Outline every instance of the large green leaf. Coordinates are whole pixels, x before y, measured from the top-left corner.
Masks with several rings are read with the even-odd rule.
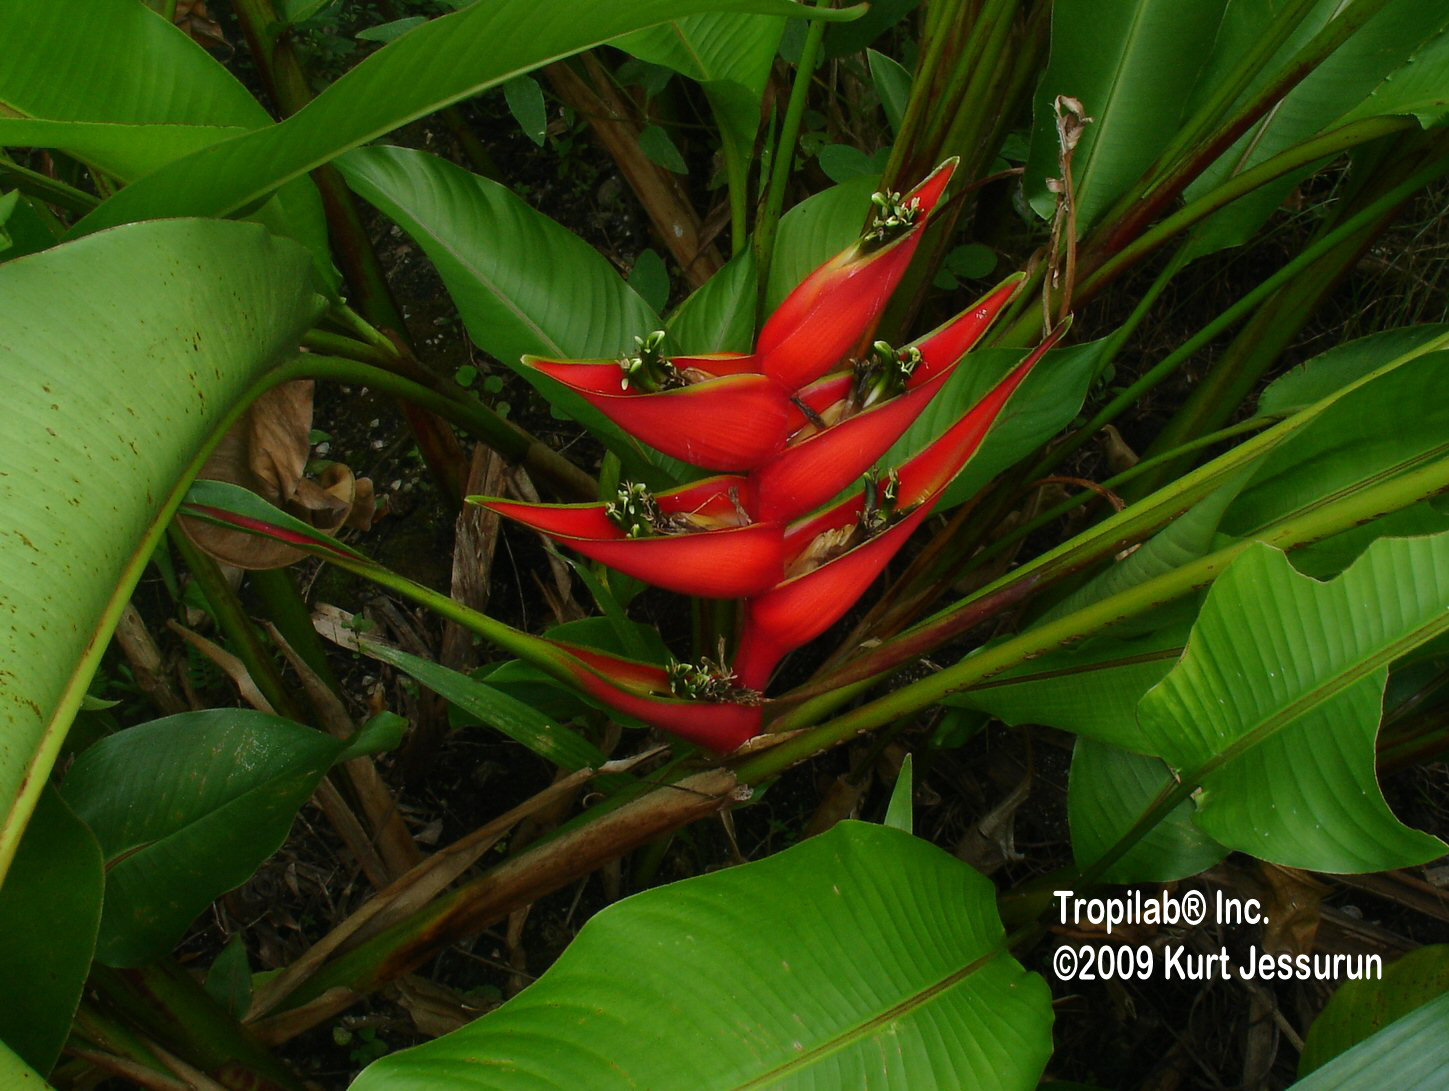
[[[1387,115],[1412,115],[1426,128],[1443,124],[1449,115],[1449,33],[1442,30],[1437,35],[1422,42],[1402,67],[1389,74],[1367,99],[1348,114],[1348,118]]]
[[[475,343],[534,384],[547,399],[595,432],[632,466],[641,458],[682,477],[683,465],[639,445],[580,396],[519,362],[525,354],[564,358],[615,357],[635,349],[635,340],[662,325],[661,320],[600,254],[573,233],[525,203],[504,186],[423,152],[391,147],[372,147],[347,153],[337,164],[351,188],[398,223],[423,249],[438,270]]]
[[[351,743],[281,718],[251,710],[212,709],[176,715],[120,731],[83,750],[66,776],[61,795],[98,838],[105,859],[106,887],[96,958],[110,965],[133,966],[160,956],[171,948],[191,921],[218,895],[241,884],[285,840],[295,814],[333,763],[397,743],[404,723],[397,717],[375,719]]]
[[[1445,992],[1379,1031],[1292,1086],[1293,1091],[1384,1091],[1388,1089],[1431,1089],[1449,1086],[1449,1035],[1444,1032],[1449,1023],[1449,992]]]
[[[45,1091],[50,1087],[41,1076],[32,1069],[0,1040],[0,1083],[17,1091]]]
[[[1337,345],[1286,372],[1267,386],[1258,400],[1258,415],[1286,415],[1307,407],[1367,375],[1382,365],[1384,360],[1397,358],[1449,334],[1449,325],[1440,323],[1390,329]]]
[[[94,836],[52,789],[47,789],[27,830],[6,883],[0,891],[0,976],[11,1002],[0,1006],[0,1039],[37,1071],[50,1071],[64,1046],[91,962],[101,911],[104,876],[101,852]]]
[[[254,225],[182,221],[128,227],[0,265],[0,342],[7,358],[7,424],[0,434],[0,509],[6,512],[0,538],[0,728],[7,745],[0,749],[0,875],[6,867],[116,620],[185,485],[201,464],[203,446],[265,369],[290,352],[323,305],[310,290],[307,254]]]
[[[1073,854],[1079,868],[1087,868],[1102,858],[1135,824],[1164,790],[1172,786],[1172,774],[1162,761],[1084,737],[1076,741],[1069,782],[1068,808]],[[1194,875],[1221,861],[1228,852],[1193,824],[1194,802],[1185,800],[1149,830],[1100,876],[1102,881],[1113,883],[1168,882]]]
[[[1308,1074],[1418,1007],[1449,990],[1449,945],[1440,944],[1424,947],[1406,954],[1386,967],[1381,978],[1371,977],[1348,981],[1339,987],[1309,1029],[1300,1058],[1299,1074]]]
[[[835,1089],[961,1087],[1034,1088],[1051,1049],[1050,991],[1006,953],[991,882],[937,847],[893,828],[843,821],[828,832],[766,859],[639,894],[598,913],[541,979],[504,1006],[440,1040],[374,1062],[353,1085],[353,1091],[460,1091],[467,1088],[568,1089],[785,1087]]]
[[[174,162],[115,195],[77,226],[81,231],[164,215],[227,215],[253,205],[282,185],[344,152],[436,110],[560,58],[671,18],[709,11],[744,11],[778,15],[804,15],[806,9],[784,0],[617,0],[581,5],[575,0],[488,0],[425,23],[364,59],[295,114],[277,124],[210,147]],[[857,12],[811,10],[812,18],[850,18]]]
[[[727,155],[741,165],[749,163],[760,118],[760,101],[787,21],[779,17],[733,13],[711,13],[678,18],[618,40],[613,44],[639,58],[672,69],[701,84],[717,118]]]
[[[25,48],[0,51],[0,146],[46,147],[61,150],[127,183],[206,146],[272,125],[270,116],[238,80],[185,33],[136,0],[94,0],[84,6],[84,33],[77,32],[78,7],[73,3],[5,5],[0,12],[0,41],[25,42]],[[327,249],[327,231],[319,195],[309,179],[297,178],[251,217],[304,243],[317,255],[318,268],[329,285],[336,286]],[[145,78],[138,78],[136,58],[146,58]]]
[[[1085,232],[1152,162],[1183,120],[1187,103],[1224,13],[1225,0],[1182,3],[1177,0],[1057,0],[1052,9],[1052,52],[1035,99],[1033,129],[1025,182],[1030,203],[1043,218],[1051,216],[1057,198],[1047,190],[1046,180],[1061,175],[1053,100],[1060,94],[1078,99],[1092,119],[1076,149],[1073,165],[1079,231]]]
[[[758,280],[753,248],[747,248],[728,262],[687,298],[668,319],[667,327],[675,350],[682,354],[700,354],[716,352],[748,352],[752,349],[754,312]]]
[[[774,309],[814,270],[854,242],[861,234],[870,210],[870,197],[878,183],[878,178],[861,176],[831,187],[794,206],[781,218],[768,277],[766,300],[768,308]]]
[[[1420,0],[1393,0],[1321,63],[1260,121],[1215,161],[1184,191],[1189,199],[1198,197],[1234,176],[1311,137],[1341,120],[1393,72],[1392,83],[1400,80],[1399,69],[1423,40],[1439,33],[1449,20],[1449,13],[1426,8]],[[1191,245],[1197,257],[1247,240],[1313,166],[1271,182],[1219,212],[1198,228]],[[1322,0],[1294,31],[1239,98],[1238,106],[1263,89],[1286,65],[1290,58],[1343,9],[1341,0]],[[1237,26],[1236,40],[1249,38],[1273,12],[1266,4],[1232,4],[1224,21],[1225,28]],[[1235,59],[1230,51],[1222,55],[1231,63]]]
[[[1181,622],[1136,638],[1095,637],[1033,660],[945,700],[944,704],[986,711],[1010,725],[1035,724],[1050,726],[1120,747],[1141,747],[1136,711],[1142,697],[1167,675],[1180,655],[1187,635],[1188,624]]]
[[[1233,503],[1223,520],[1224,531],[1243,537],[1288,513],[1399,471],[1449,448],[1449,406],[1439,394],[1449,352],[1439,351],[1421,355],[1345,394],[1264,460],[1251,481]],[[1364,358],[1386,355],[1380,350],[1401,347],[1392,341],[1371,340],[1363,349]]]
[[[1319,583],[1296,572],[1282,553],[1260,544],[1242,553],[1215,582],[1193,628],[1183,660],[1140,702],[1141,748],[1157,753],[1202,786],[1196,822],[1218,842],[1284,865],[1336,872],[1370,871],[1421,863],[1445,852],[1443,841],[1400,824],[1389,809],[1376,782],[1373,758],[1388,664],[1413,648],[1449,630],[1449,536],[1380,540],[1334,582]]]

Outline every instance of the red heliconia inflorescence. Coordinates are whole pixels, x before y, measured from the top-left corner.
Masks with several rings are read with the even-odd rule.
[[[637,338],[637,353],[618,360],[525,360],[526,364],[578,393],[634,438],[697,467],[722,474],[659,494],[626,482],[608,502],[577,505],[525,504],[484,497],[472,499],[604,564],[658,587],[707,598],[744,599],[743,619],[735,661],[655,666],[559,644],[560,661],[579,688],[607,706],[719,752],[731,751],[762,730],[762,693],[782,655],[824,633],[865,592],[978,449],[1015,390],[1065,329],[1058,329],[928,448],[886,473],[871,469],[929,404],[1021,286],[1015,275],[934,332],[901,349],[877,341],[861,351],[918,245],[924,225],[944,194],[956,163],[950,160],[908,194],[876,194],[874,221],[856,243],[807,277],[763,325],[754,354],[665,355],[663,332]],[[863,488],[817,511],[863,476]]]

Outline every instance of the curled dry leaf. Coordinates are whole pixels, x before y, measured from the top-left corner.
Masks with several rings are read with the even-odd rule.
[[[223,438],[199,473],[200,478],[241,485],[327,534],[344,528],[369,529],[376,508],[372,481],[357,477],[342,463],[327,463],[315,480],[306,476],[313,409],[313,381],[300,380],[281,384],[261,396]],[[182,517],[180,527],[199,548],[228,565],[251,570],[278,568],[292,563],[304,556],[300,551],[274,540]]]

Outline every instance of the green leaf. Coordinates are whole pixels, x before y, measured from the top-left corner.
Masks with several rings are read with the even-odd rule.
[[[1136,710],[1143,695],[1166,676],[1180,655],[1188,631],[1185,623],[1132,639],[1096,637],[1041,657],[945,700],[949,706],[979,709],[990,713],[1009,725],[1042,724],[1121,747],[1141,746]]]
[[[833,182],[842,183],[856,177],[863,176],[878,178],[880,173],[869,155],[859,149],[849,145],[839,144],[829,144],[820,148],[817,156],[821,169]]]
[[[653,162],[667,170],[683,176],[689,172],[683,157],[666,130],[657,125],[649,124],[639,134],[638,141],[641,151]]]
[[[1397,70],[1421,42],[1439,32],[1449,19],[1443,12],[1426,10],[1420,0],[1393,0],[1304,78],[1281,102],[1202,173],[1184,192],[1190,201],[1244,171],[1344,120],[1387,76],[1394,83],[1402,77]],[[1197,229],[1192,244],[1194,257],[1245,242],[1281,204],[1292,188],[1318,167],[1314,165],[1271,182],[1216,214]],[[1262,89],[1314,35],[1343,10],[1338,0],[1323,0],[1301,23],[1240,97],[1235,108]],[[1223,65],[1233,65],[1236,44],[1251,40],[1272,12],[1266,5],[1230,4],[1223,22],[1225,38],[1214,55]],[[1210,87],[1211,72],[1201,82]]]
[[[883,822],[885,826],[903,831],[908,834],[913,833],[913,772],[912,755],[907,753],[903,760],[894,785]]]
[[[670,289],[669,274],[661,256],[652,249],[645,249],[638,255],[629,274],[628,283],[645,301],[651,309],[657,312],[661,312],[667,302]]]
[[[768,281],[766,296],[767,305],[772,311],[815,269],[856,241],[863,229],[870,210],[870,197],[878,183],[878,178],[862,176],[824,190],[791,208],[780,220]]]
[[[366,653],[403,671],[447,700],[551,763],[572,771],[584,768],[596,768],[606,760],[601,751],[571,729],[555,723],[535,709],[498,689],[425,659],[391,647],[362,641],[361,646]]]
[[[1293,1085],[1291,1091],[1382,1091],[1386,1088],[1436,1088],[1449,1085],[1449,1036],[1443,1031],[1449,1020],[1449,992],[1446,992],[1386,1027]]]
[[[0,115],[0,131],[0,146],[46,147],[60,149],[128,183],[210,145],[248,131],[271,127],[271,117],[230,72],[180,29],[139,3],[108,3],[86,13],[85,33],[77,33],[74,10],[65,4],[7,5],[0,12],[0,41],[25,42],[27,48],[0,51]],[[253,218],[300,240],[312,250],[325,281],[335,286],[328,250],[325,219],[318,193],[309,179],[299,177]],[[146,78],[138,80],[134,58],[147,58]]]
[[[1077,867],[1084,869],[1099,861],[1129,831],[1163,791],[1175,785],[1171,773],[1160,759],[1141,755],[1086,737],[1078,738],[1073,754],[1068,793],[1068,811],[1073,852]],[[1189,800],[1180,804],[1149,830],[1121,857],[1105,869],[1100,878],[1107,883],[1169,882],[1195,875],[1221,861],[1229,852],[1193,824],[1194,803]]]
[[[527,205],[505,187],[420,151],[378,146],[348,153],[337,164],[353,190],[399,224],[422,248],[438,270],[475,344],[533,383],[547,399],[593,431],[633,467],[643,460],[672,474],[682,474],[682,465],[635,443],[580,396],[519,363],[524,354],[563,358],[614,357],[634,349],[634,339],[662,326],[660,318],[599,253],[574,234]]]
[[[242,1019],[251,1001],[252,991],[252,974],[248,962],[245,944],[240,932],[235,932],[208,969],[204,984],[205,990],[221,1007],[237,1020]]]
[[[778,17],[724,12],[686,16],[622,38],[612,43],[636,57],[673,70],[701,84],[718,122],[726,156],[744,165],[750,161],[760,118],[761,99],[787,20]],[[661,159],[650,152],[642,134],[639,143],[654,162],[678,173],[685,173],[681,157],[677,167],[666,161],[669,152],[679,157],[671,142]]]
[[[51,788],[45,789],[0,895],[0,976],[11,1002],[0,1006],[0,1039],[38,1071],[47,1072],[53,1067],[66,1040],[89,971],[101,913],[104,873],[100,848],[94,836]]]
[[[912,80],[910,73],[897,61],[872,49],[867,49],[867,56],[871,77],[892,133],[898,134],[909,98]]]
[[[752,346],[755,299],[758,281],[753,250],[747,247],[718,270],[708,281],[693,292],[674,312],[666,324],[673,343],[679,353],[698,354],[717,352],[749,352]]]
[[[618,36],[676,16],[721,9],[804,15],[806,9],[785,0],[634,0],[627,4],[595,4],[582,8],[573,0],[489,0],[427,22],[354,66],[298,112],[275,125],[208,148],[169,165],[115,195],[77,226],[83,232],[137,219],[181,215],[225,216],[253,205],[282,184],[404,124],[550,62]],[[810,10],[810,18],[853,18],[857,12]]]
[[[414,29],[428,21],[425,16],[408,16],[364,29],[356,33],[355,37],[360,40],[377,42],[386,44],[395,41]]]
[[[1103,340],[1049,351],[1009,401],[973,459],[946,492],[939,506],[943,510],[970,498],[1000,472],[1031,453],[1071,422],[1079,411],[1091,381]],[[957,369],[921,415],[879,462],[881,466],[896,466],[940,436],[1026,356],[1026,349],[982,349],[972,353]]]
[[[772,857],[635,895],[596,914],[542,978],[504,1006],[440,1040],[375,1061],[353,1085],[353,1091],[451,1091],[488,1087],[688,1088],[701,1090],[766,1086],[870,1089],[935,1087],[948,1072],[950,1086],[1034,1089],[1051,1050],[1050,990],[1006,953],[991,882],[935,846],[884,826],[848,821]],[[763,920],[790,921],[790,928],[760,927]]]
[[[1385,360],[1397,358],[1449,334],[1449,324],[1440,323],[1385,330],[1335,346],[1286,372],[1270,383],[1259,398],[1257,412],[1261,416],[1280,415],[1285,416],[1304,408],[1364,377],[1382,365]]]
[[[4,1041],[0,1041],[0,1082],[14,1091],[48,1091],[50,1085],[37,1073],[27,1065],[8,1047]]]
[[[323,307],[309,287],[308,257],[302,249],[249,224],[170,221],[118,230],[0,265],[0,343],[7,346],[7,422],[0,434],[0,509],[6,513],[0,539],[0,658],[6,746],[0,749],[0,869],[2,875],[116,621],[186,484],[202,463],[203,450],[262,372],[288,354]]]
[[[1344,394],[1265,460],[1224,517],[1223,530],[1236,536],[1249,536],[1268,523],[1351,488],[1390,476],[1445,450],[1445,438],[1449,433],[1449,406],[1439,394],[1449,353],[1441,350],[1416,357]],[[1362,346],[1363,358],[1376,354],[1383,360],[1383,348],[1404,347],[1395,338]]]
[[[1402,66],[1388,75],[1366,100],[1348,114],[1344,120],[1387,115],[1413,115],[1425,129],[1442,125],[1449,117],[1449,56],[1449,32],[1444,31],[1442,20],[1438,34],[1422,42]]]
[[[250,710],[214,709],[179,714],[127,729],[93,744],[76,758],[61,790],[62,796],[96,835],[105,858],[106,888],[96,958],[109,965],[135,966],[168,952],[191,922],[216,897],[242,883],[284,842],[297,809],[307,800],[330,765],[355,754],[345,741],[278,717]]]
[[[1057,198],[1047,190],[1046,179],[1060,177],[1059,149],[1053,101],[1058,94],[1077,98],[1092,119],[1076,148],[1073,164],[1079,233],[1085,233],[1110,206],[1127,191],[1165,146],[1186,114],[1186,104],[1209,52],[1204,44],[1213,41],[1226,4],[1224,0],[1182,3],[1177,0],[1057,0],[1052,9],[1051,56],[1034,101],[1033,134],[1024,185],[1031,206],[1045,219],[1053,214]]]
[[[1449,534],[1426,539],[1389,539],[1378,542],[1338,579],[1323,584],[1297,573],[1282,553],[1260,544],[1242,553],[1212,585],[1180,663],[1140,704],[1141,748],[1159,754],[1201,787],[1196,822],[1219,842],[1286,866],[1333,872],[1375,871],[1425,862],[1445,852],[1443,841],[1400,824],[1385,803],[1374,773],[1375,744],[1389,662],[1449,629]]]
[[[1347,981],[1338,988],[1310,1027],[1300,1056],[1299,1075],[1305,1076],[1402,1017],[1449,990],[1449,945],[1438,944],[1419,948],[1388,964],[1381,977]]]
[[[508,109],[523,131],[537,146],[542,147],[546,139],[547,119],[546,106],[542,90],[536,79],[527,75],[520,75],[503,83],[503,91]]]
[[[864,16],[852,22],[829,26],[826,32],[824,44],[824,53],[827,58],[836,58],[858,52],[901,21],[919,6],[921,0],[874,0]]]

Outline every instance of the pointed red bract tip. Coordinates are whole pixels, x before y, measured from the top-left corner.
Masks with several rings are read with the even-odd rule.
[[[608,707],[718,753],[728,753],[760,733],[764,711],[759,705],[683,700],[670,697],[666,672],[660,667],[609,655],[596,650],[558,643],[559,647],[580,662],[566,665],[581,689]]]
[[[725,375],[653,394],[620,388],[623,371],[614,363],[565,363],[532,359],[532,367],[573,389],[627,433],[663,453],[710,471],[746,471],[782,448],[796,414],[786,392],[768,378],[747,371],[730,374],[730,369],[752,366],[754,357],[706,358],[683,358],[676,363],[720,365]]]
[[[947,486],[965,468],[1012,395],[1047,351],[1059,341],[1068,326],[1064,322],[959,422],[898,470],[897,507],[909,513],[896,523],[844,553],[785,581],[747,603],[739,651],[734,667],[742,685],[763,690],[780,656],[820,635],[848,611],[927,516]],[[788,526],[784,539],[784,562],[787,570],[798,563],[826,534],[843,534],[858,522],[865,507],[863,489],[819,514]]]
[[[733,498],[717,489],[708,499],[702,497],[687,510],[722,520],[721,528],[630,538],[608,518],[604,505],[537,505],[479,497],[473,501],[542,533],[583,555],[653,585],[669,590],[709,598],[738,598],[757,593],[777,583],[782,573],[782,527],[777,523],[758,522],[736,527],[723,506],[733,507]],[[659,505],[666,514],[680,514],[670,511],[662,498]]]
[[[893,241],[869,250],[859,241],[814,271],[790,294],[764,324],[757,343],[761,371],[789,389],[796,389],[833,369],[871,331],[910,262],[925,225],[950,180],[956,162],[951,159],[902,199],[902,205],[918,208],[915,224]]]
[[[907,386],[915,386],[928,381],[943,369],[954,367],[966,353],[975,347],[1000,314],[1016,295],[1025,278],[1023,274],[1017,274],[1004,281],[963,311],[914,343],[922,352],[922,360],[910,377]]]

